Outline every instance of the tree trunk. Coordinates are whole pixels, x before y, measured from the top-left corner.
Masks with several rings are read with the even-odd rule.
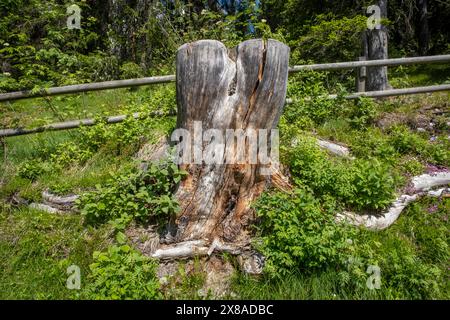
[[[429,45],[429,41],[430,33],[429,35],[428,16],[428,1],[426,0],[418,0],[417,3],[419,11],[419,27],[418,25],[419,33],[418,38],[419,54],[423,56],[427,54],[428,53]]]
[[[261,156],[270,152],[276,154],[278,145],[274,146],[278,131],[270,131],[276,127],[285,102],[288,71],[289,47],[277,41],[256,39],[243,42],[230,51],[220,42],[212,40],[203,40],[181,46],[178,51],[176,60],[177,74],[177,100],[178,110],[177,129],[183,129],[189,133],[186,141],[186,136],[172,135],[172,141],[177,141],[179,155],[193,159],[185,162],[180,166],[190,174],[182,181],[176,193],[181,209],[176,220],[176,232],[166,241],[177,245],[166,248],[169,257],[179,256],[175,247],[183,249],[181,255],[193,254],[192,249],[183,247],[182,243],[202,246],[201,252],[222,248],[232,252],[249,243],[248,225],[254,220],[254,214],[250,206],[251,202],[261,194],[267,183],[277,178],[277,159],[263,162]],[[247,135],[239,145],[238,129],[242,129]],[[249,155],[257,151],[259,157],[256,163],[250,161]],[[253,129],[258,133],[258,145],[254,143],[251,133]],[[247,155],[246,161],[236,161],[241,151]],[[158,251],[158,257],[164,257],[164,247]],[[213,154],[214,163],[204,157]],[[264,142],[270,146],[270,141],[272,148],[264,150]],[[215,145],[222,137],[224,144]],[[193,148],[186,145],[193,140]],[[215,129],[213,136],[208,129]],[[211,246],[211,250],[205,250],[205,246]],[[210,153],[212,144],[214,152]],[[199,161],[199,155],[204,158]]]
[[[366,30],[367,48],[368,60],[388,59],[388,36],[386,27],[382,25],[379,29],[375,28],[372,30]],[[388,81],[387,66],[381,67],[367,67],[367,74],[366,91],[378,91],[385,90],[390,88]],[[380,19],[387,18],[387,0],[379,0],[378,5],[380,8]]]

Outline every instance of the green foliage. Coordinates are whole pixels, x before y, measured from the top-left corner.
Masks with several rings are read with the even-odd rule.
[[[349,116],[350,120],[350,124],[356,129],[366,129],[368,125],[370,125],[375,119],[377,115],[377,112],[375,104],[372,99],[362,97],[358,99],[356,103],[352,105]]]
[[[315,15],[313,24],[308,29],[302,37],[296,42],[291,44],[298,51],[293,53],[295,58],[296,55],[303,57],[307,57],[312,60],[326,62],[331,61],[335,62],[342,61],[351,61],[358,55],[360,46],[360,38],[361,32],[367,28],[366,22],[367,18],[363,16],[357,15],[350,18],[347,17],[339,18],[331,14]]]
[[[394,125],[389,130],[389,141],[396,150],[401,153],[409,153],[415,155],[419,155],[425,159],[433,163],[446,165],[450,160],[450,152],[449,150],[450,144],[445,137],[438,139],[433,143],[431,143],[418,134],[411,132],[405,125]]]
[[[18,175],[23,178],[31,180],[34,180],[42,174],[48,171],[50,169],[43,162],[37,159],[35,160],[29,160],[22,163],[20,165],[18,168]]]
[[[343,225],[339,225],[334,222],[334,202],[320,203],[308,189],[295,189],[292,194],[277,193],[273,194],[264,194],[255,205],[257,214],[261,219],[260,231],[262,238],[261,250],[267,259],[266,268],[267,272],[274,276],[284,276],[296,270],[304,272],[320,269],[324,269],[330,266],[341,265],[345,260],[349,245],[345,238],[351,235],[351,230]]]
[[[342,107],[343,101],[341,97],[344,91],[338,84],[337,88],[339,94],[337,99],[328,99],[329,92],[325,86],[326,77],[326,73],[322,73],[311,71],[303,71],[289,79],[288,90],[287,94],[294,102],[287,106],[283,116],[285,117],[286,121],[290,123],[295,122],[297,123],[309,119],[316,124],[320,124],[342,113]]]
[[[116,174],[103,186],[97,185],[96,190],[85,194],[78,200],[77,204],[88,223],[97,224],[119,219],[116,223],[119,227],[135,218],[139,222],[148,222],[149,218],[166,218],[171,216],[177,212],[178,206],[171,194],[175,185],[181,180],[186,173],[179,170],[175,164],[151,164],[146,172],[139,172],[133,171],[123,174]]]
[[[367,159],[373,158],[377,158],[383,161],[391,163],[395,162],[399,158],[399,154],[389,140],[389,137],[383,134],[380,129],[370,127],[365,130],[357,134],[353,140],[351,145],[352,151],[355,157]]]
[[[143,77],[144,72],[140,66],[133,62],[128,62],[123,64],[120,68],[121,76],[122,79],[127,79],[138,78]]]
[[[156,273],[157,263],[139,253],[127,245],[112,246],[105,252],[94,252],[93,257],[94,261],[90,266],[91,273],[88,278],[89,282],[88,286],[83,290],[82,297],[86,299],[102,300],[133,299],[139,299],[152,300],[162,298],[159,289],[159,282]]]
[[[348,202],[360,210],[366,208],[380,209],[385,208],[390,204],[394,197],[394,178],[392,177],[392,173],[387,166],[375,159],[364,161],[366,160],[357,161],[352,171],[352,178],[351,182],[354,187],[354,193],[348,200]]]
[[[91,151],[78,144],[74,142],[66,142],[59,145],[56,149],[50,156],[50,160],[58,166],[62,167],[66,167],[72,164],[82,164],[86,162],[92,155]]]
[[[235,280],[234,289],[241,299],[421,299],[440,299],[448,297],[449,291],[447,276],[448,261],[450,253],[448,249],[450,243],[447,224],[450,200],[424,199],[409,206],[396,223],[387,230],[376,232],[351,227],[347,230],[333,222],[333,214],[328,215],[326,210],[305,190],[297,190],[291,195],[279,193],[263,195],[256,205],[258,216],[262,217],[262,242],[260,246],[267,258],[266,270],[270,273],[259,279],[250,279],[242,275]],[[381,272],[380,289],[368,289],[367,284],[370,275],[367,271],[369,266],[378,266]],[[312,261],[313,266],[303,270]],[[313,248],[308,247],[315,244]]]
[[[403,171],[404,172],[413,176],[417,176],[422,174],[425,170],[425,166],[417,159],[413,157],[407,157],[401,161],[400,165]]]
[[[298,142],[296,146],[285,150],[286,163],[289,163],[294,182],[299,186],[307,186],[312,190],[317,197],[330,196],[337,199],[346,205],[355,207],[359,210],[364,209],[381,209],[386,207],[394,197],[395,181],[392,177],[392,173],[388,166],[374,159],[349,161],[341,160],[331,160],[316,144],[315,139],[307,138],[298,138]]]

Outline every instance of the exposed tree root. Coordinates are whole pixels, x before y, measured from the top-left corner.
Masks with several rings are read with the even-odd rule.
[[[31,203],[29,206],[30,208],[39,210],[54,214],[57,214],[64,213],[64,211],[60,210],[49,205],[48,205],[41,203]]]
[[[55,195],[51,193],[47,190],[42,191],[42,197],[44,201],[45,204],[63,211],[67,211],[72,209],[76,200],[79,198],[79,195],[61,196]]]
[[[207,245],[206,241],[202,240],[196,240],[180,242],[175,244],[162,247],[156,250],[151,256],[158,259],[173,259],[188,258],[196,256],[203,256],[207,255],[210,256],[214,252],[227,252],[233,254],[239,254],[244,251],[244,247],[237,247],[234,243],[233,245],[224,243],[219,240],[215,239],[210,246]]]
[[[16,194],[12,197],[11,202],[16,205],[26,205],[31,208],[47,212],[53,214],[59,214],[66,213],[70,212],[74,210],[74,204],[75,200],[80,196],[78,195],[64,196],[59,196],[52,194],[47,190],[42,192],[43,203],[39,203],[33,202],[31,203],[27,200],[22,198]]]
[[[449,188],[442,188],[433,192],[431,189],[438,186],[442,186],[450,184],[450,172],[438,172],[431,174],[425,174],[415,177],[411,180],[412,190],[406,194],[399,196],[392,204],[388,211],[380,215],[360,214],[346,211],[335,216],[337,221],[344,221],[357,226],[364,226],[369,229],[374,230],[382,230],[393,224],[407,205],[412,202],[423,196],[428,196],[437,197],[444,196],[449,193]],[[337,156],[353,159],[350,155],[349,149],[341,145],[330,142],[325,140],[317,139],[317,144],[322,148]]]
[[[238,256],[238,261],[242,270],[249,274],[261,274],[263,269],[264,261],[264,257],[256,252],[252,251],[249,244],[240,245],[235,243],[232,244],[224,243],[216,238],[209,247],[204,240],[197,240],[187,241],[161,247],[154,252],[151,256],[154,258],[162,260],[169,260],[186,259],[203,256],[210,256],[214,253],[221,253],[225,252]]]
[[[438,186],[446,185],[450,183],[450,172],[440,172],[433,174],[425,174],[412,178],[413,190],[413,195],[403,194],[395,200],[387,212],[377,216],[368,214],[363,215],[351,212],[346,212],[340,213],[336,216],[336,220],[340,222],[346,222],[356,226],[363,226],[371,230],[383,230],[390,226],[395,222],[407,205],[423,196],[427,196],[438,197],[447,196],[450,191],[450,188],[441,188],[437,190],[431,190],[431,188]]]
[[[325,140],[321,139],[317,139],[317,143],[319,147],[326,150],[332,154],[335,155],[342,157],[353,159],[354,158],[350,155],[350,151],[347,147]]]

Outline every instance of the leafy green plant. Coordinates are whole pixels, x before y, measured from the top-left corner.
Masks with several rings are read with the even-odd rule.
[[[64,142],[59,145],[56,149],[50,156],[50,160],[56,164],[61,167],[66,167],[72,164],[82,164],[86,161],[92,156],[92,152],[88,149],[84,148],[78,144],[74,142]]]
[[[288,90],[288,96],[294,101],[287,106],[283,115],[289,123],[294,123],[306,117],[310,119],[316,124],[320,124],[329,119],[334,118],[338,115],[342,114],[342,104],[344,103],[342,97],[344,90],[340,85],[336,85],[338,92],[338,97],[335,99],[328,99],[329,91],[325,86],[327,74],[311,71],[303,71],[289,79]]]
[[[350,111],[349,117],[350,119],[350,123],[354,128],[359,129],[364,129],[373,122],[377,115],[376,106],[372,99],[368,98],[361,97],[357,101],[352,107]]]
[[[259,248],[267,259],[266,271],[273,276],[283,276],[291,273],[296,270],[308,272],[313,270],[322,269],[343,264],[347,256],[350,244],[345,240],[352,235],[352,230],[345,225],[336,224],[334,220],[334,205],[332,201],[322,205],[307,188],[297,188],[290,194],[277,192],[273,194],[266,193],[256,202],[255,206],[257,215],[261,220],[260,228],[261,242]]]
[[[85,194],[77,201],[77,205],[85,217],[87,222],[94,224],[102,223],[113,220],[121,219],[115,223],[121,225],[125,224],[133,218],[140,222],[146,222],[150,217],[159,218],[169,217],[177,212],[178,206],[176,202],[172,197],[173,187],[184,177],[185,173],[179,169],[175,164],[151,164],[146,172],[133,171],[123,174],[114,175],[104,186],[97,185],[96,190]]]
[[[18,175],[23,178],[29,179],[30,180],[34,180],[42,174],[48,171],[50,169],[49,168],[46,164],[41,161],[37,159],[36,160],[32,159],[34,160],[29,160],[22,163],[20,165],[18,169]]]
[[[351,182],[354,187],[354,192],[348,200],[348,202],[360,210],[365,208],[374,209],[381,209],[386,207],[390,204],[394,197],[394,192],[395,181],[388,167],[375,159],[370,160],[361,160],[356,162],[353,171],[353,177]]]
[[[124,79],[138,78],[143,77],[144,73],[141,67],[135,63],[131,62],[127,62],[120,66],[121,78]]]
[[[416,133],[411,132],[405,125],[395,125],[390,128],[389,133],[389,140],[397,151],[404,154],[409,153],[419,155],[423,158],[433,163],[446,165],[450,159],[449,143],[447,138],[445,137],[434,138],[435,141],[431,142]]]
[[[289,164],[293,179],[296,185],[309,187],[317,197],[331,196],[340,202],[344,205],[356,207],[358,210],[367,209],[380,209],[386,207],[394,197],[395,185],[396,181],[393,177],[389,166],[380,162],[375,159],[363,159],[352,161],[337,159],[330,159],[325,152],[318,147],[314,139],[306,137],[298,137],[298,144],[294,147],[283,149],[284,156]]]
[[[141,254],[127,245],[116,246],[114,245],[109,247],[106,252],[94,252],[93,257],[94,261],[90,266],[90,273],[88,277],[88,285],[83,290],[82,297],[86,299],[93,299],[97,300],[108,299],[139,299],[152,300],[161,298],[159,281],[156,274],[157,263]]]

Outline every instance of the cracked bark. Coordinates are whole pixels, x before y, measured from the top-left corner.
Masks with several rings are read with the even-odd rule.
[[[226,144],[231,142],[226,135],[226,129],[271,129],[276,127],[285,102],[288,71],[289,47],[275,40],[254,39],[243,42],[233,49],[229,50],[220,42],[212,40],[203,40],[181,46],[177,54],[177,102],[178,110],[177,127],[186,129],[194,136],[194,122],[201,121],[203,133],[209,129],[219,129],[223,134]],[[249,244],[248,227],[254,219],[253,211],[250,207],[251,202],[258,197],[271,180],[271,176],[261,175],[260,169],[268,166],[247,163],[231,164],[225,163],[225,154],[220,164],[184,164],[180,166],[190,174],[181,183],[176,193],[181,209],[175,221],[176,227],[171,237],[165,239],[172,245],[162,245],[158,252],[158,256],[177,256],[177,248],[184,248],[180,252],[180,256],[193,255],[198,249],[200,254],[227,247],[226,251],[239,252]],[[287,183],[284,187],[289,188],[288,182],[275,170],[273,176],[276,184]],[[230,155],[234,156],[243,151],[235,145]],[[243,147],[245,152],[250,152],[248,136]],[[207,142],[203,141],[203,152]]]

